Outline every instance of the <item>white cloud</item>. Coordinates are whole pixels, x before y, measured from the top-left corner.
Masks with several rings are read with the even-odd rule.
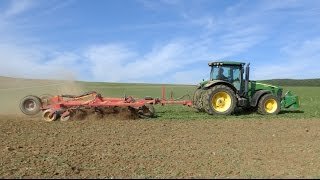
[[[201,39],[195,39],[173,40],[153,47],[150,51],[146,50],[147,53],[139,53],[134,49],[130,49],[123,45],[108,44],[97,46],[92,46],[84,51],[85,57],[86,59],[94,80],[103,81],[141,82],[152,82],[175,83],[186,83],[193,84],[198,82],[203,78],[208,78],[208,74],[209,70],[207,64],[208,62],[226,57],[242,51],[247,48],[253,45],[258,40],[252,40],[247,37],[232,37],[232,40],[227,37],[216,41],[208,38]],[[193,67],[195,63],[199,66],[197,68]],[[232,46],[228,44],[232,42]]]
[[[93,79],[97,81],[118,81],[122,80],[124,74],[123,68],[128,62],[132,58],[136,55],[130,51],[127,47],[117,44],[106,44],[108,45],[93,46],[84,52],[84,56],[86,59],[87,67],[93,76]]]
[[[304,2],[296,0],[290,0],[272,1],[266,0],[261,2],[259,9],[260,8],[265,11],[269,11],[280,10],[294,8],[299,7],[307,2],[308,4],[307,0]]]
[[[150,0],[137,0],[137,2],[138,2],[144,6],[145,8],[153,10],[160,10],[161,7],[166,6],[164,7],[172,6],[176,6],[180,5],[183,1],[179,0],[156,0],[158,1]]]
[[[36,16],[44,16],[48,15],[52,13],[57,13],[57,11],[62,10],[67,7],[72,5],[77,1],[75,0],[62,0],[64,1],[58,0],[51,0],[49,1],[38,1],[36,2],[41,3],[41,9],[38,9],[37,12]],[[35,1],[37,0],[32,0]],[[62,21],[64,21],[63,19]]]
[[[204,80],[208,80],[210,75],[210,67],[203,63],[203,68],[194,68],[191,70],[179,71],[172,74],[171,78],[173,81],[173,82],[181,84],[197,84],[204,79]]]
[[[25,12],[30,9],[35,5],[35,1],[33,0],[12,0],[9,6],[3,13],[4,16],[6,17],[10,17],[18,15]]]
[[[197,44],[190,40],[174,40],[164,44],[155,46],[148,52],[139,54],[135,49],[131,49],[123,44],[111,44],[93,45],[81,51],[76,52],[62,52],[54,49],[34,47],[27,47],[12,45],[0,45],[0,58],[7,61],[0,61],[0,69],[1,75],[34,78],[64,78],[64,74],[70,74],[77,79],[81,80],[123,82],[152,82],[175,83],[189,83],[191,84],[199,82],[198,77],[204,78],[202,74],[208,72],[207,62],[212,60],[207,47],[210,41]],[[194,64],[200,64],[203,68],[194,69],[186,71],[184,69]],[[193,75],[192,78],[184,76],[185,74]]]
[[[69,52],[59,51],[53,48],[36,46],[33,47],[12,45],[8,46],[0,46],[0,55],[1,59],[5,59],[9,62],[2,61],[0,69],[1,75],[37,78],[63,78],[64,74],[70,74],[77,79],[81,80],[121,82],[150,82],[195,84],[199,82],[202,78],[206,78],[209,71],[207,64],[210,61],[228,56],[240,51],[252,44],[243,46],[241,37],[235,37],[224,37],[215,41],[208,37],[192,39],[191,38],[182,40],[175,39],[168,42],[156,45],[149,50],[145,49],[146,53],[139,53],[135,48],[130,48],[125,44],[116,44],[112,43],[97,45],[90,45],[86,48],[77,52]],[[237,51],[228,44],[233,42],[232,46],[238,46]],[[200,68],[193,68],[193,64],[198,64]],[[191,70],[184,70],[187,68]]]
[[[71,75],[75,77],[77,72],[77,68],[73,68],[78,57],[71,53],[63,53],[51,54],[51,58],[47,58],[49,52],[44,50],[43,48],[29,47],[24,47],[13,45],[7,45],[0,44],[0,69],[1,75],[5,76],[14,77],[30,78],[51,79],[70,79]]]
[[[320,58],[320,38],[315,38],[311,40],[306,40],[300,43],[283,47],[282,51],[285,57],[277,59],[275,64],[271,66],[269,62],[264,63],[260,66],[255,68],[253,75],[254,78],[259,80],[264,79],[278,79],[285,78],[294,79],[292,78],[301,79],[316,78],[320,78],[320,64],[318,63]]]
[[[144,79],[149,79],[151,82],[150,78],[155,79],[159,82],[159,78],[168,74],[169,76],[172,72],[189,63],[191,57],[186,57],[191,54],[186,52],[187,48],[186,44],[182,42],[171,42],[161,46],[155,47],[149,52],[145,54],[138,54],[133,50],[129,50],[126,46],[108,45],[94,46],[89,48],[89,49],[85,54],[87,61],[91,66],[91,71],[95,80],[104,81],[123,81],[140,82]]]
[[[214,59],[205,58],[201,60],[196,58],[199,54],[191,54],[197,51],[202,52],[202,46],[191,46],[196,51],[190,51],[189,41],[175,41],[160,46],[154,47],[151,52],[144,54],[137,54],[135,50],[119,44],[108,44],[91,46],[86,50],[77,53],[71,52],[57,52],[50,54],[50,58],[47,57],[48,50],[39,51],[37,48],[29,48],[16,46],[0,45],[0,53],[1,55],[0,68],[1,75],[17,77],[34,78],[70,79],[112,82],[146,82],[169,83],[195,84],[203,79],[208,79],[209,69],[206,63]],[[317,53],[320,46],[314,46],[320,43],[320,38],[313,41],[306,41],[299,46],[294,46],[294,49],[285,47],[286,59],[279,59],[278,63],[271,65],[269,61],[257,67],[253,62],[251,68],[251,79],[257,80],[275,78],[311,78],[320,74],[320,65],[314,64],[320,57]],[[309,73],[305,73],[306,69],[310,69]],[[84,77],[82,72],[86,72]],[[194,68],[194,64],[199,64],[195,67]],[[43,59],[47,59],[44,63]],[[188,66],[188,70],[184,69]]]
[[[136,50],[139,48],[130,46],[125,42],[115,44],[111,42],[97,45],[87,44],[83,49],[75,51],[59,50],[49,45],[44,44],[30,43],[27,37],[22,38],[11,32],[4,21],[0,21],[0,34],[13,39],[0,42],[0,75],[25,77],[26,78],[65,78],[70,79],[70,77],[80,80],[98,81],[175,83],[194,84],[209,76],[208,62],[233,56],[245,51],[264,41],[268,33],[268,27],[255,20],[264,16],[260,14],[254,15],[258,11],[246,12],[242,10],[243,3],[234,7],[230,7],[227,13],[215,16],[207,15],[197,17],[188,15],[185,11],[179,14],[185,13],[185,21],[177,22],[168,22],[131,26],[128,30],[143,28],[153,28],[186,25],[196,25],[198,34],[190,34],[190,37],[180,37],[169,39],[165,42],[153,42],[150,48],[146,48],[142,51]],[[266,62],[256,68],[252,62],[252,79],[286,78],[313,77],[320,74],[319,70],[314,70],[306,75],[302,73],[304,69],[315,67],[320,70],[319,65],[314,65],[319,59],[320,38],[282,48],[285,58],[281,58],[273,65],[269,65],[273,62]],[[31,1],[14,1],[4,13],[8,16],[13,16],[23,13],[33,7]],[[283,8],[286,4],[271,4],[266,10]],[[74,1],[69,1],[64,4],[62,3],[51,11],[70,4]],[[157,6],[157,1],[143,1],[152,5]],[[7,27],[6,31],[1,33],[1,26]],[[23,2],[17,6],[18,2]]]
[[[313,58],[310,59],[310,55],[311,56],[320,56],[319,51],[320,53],[320,38],[318,37],[319,38],[315,38],[308,40],[306,40],[300,43],[296,42],[297,43],[293,43],[282,48],[282,51],[286,54],[292,57],[295,57],[295,59],[299,58],[300,59],[306,59],[303,62],[308,61],[309,58],[311,61]],[[304,58],[307,57],[309,57],[308,59],[307,59]]]

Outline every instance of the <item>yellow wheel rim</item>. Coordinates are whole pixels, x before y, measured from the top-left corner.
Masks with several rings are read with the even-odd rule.
[[[276,100],[274,99],[270,99],[266,101],[264,105],[265,111],[268,113],[274,113],[277,109],[278,105]]]
[[[228,110],[231,106],[231,98],[229,94],[225,92],[219,92],[215,94],[212,98],[212,105],[213,109],[219,112],[224,112]]]

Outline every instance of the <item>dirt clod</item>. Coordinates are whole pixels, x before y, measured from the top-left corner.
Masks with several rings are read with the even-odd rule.
[[[14,148],[10,147],[5,147],[6,152],[7,151],[11,151],[16,150]]]

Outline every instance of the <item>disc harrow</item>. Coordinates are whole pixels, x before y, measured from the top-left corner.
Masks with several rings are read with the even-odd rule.
[[[154,105],[157,104],[165,105],[166,104],[180,104],[190,106],[192,106],[192,102],[185,100],[166,100],[164,96],[164,87],[162,90],[162,99],[147,97],[143,99],[136,99],[131,96],[126,96],[122,98],[107,97],[103,97],[98,93],[94,91],[83,94],[78,96],[74,95],[58,95],[54,96],[50,95],[46,95],[39,97],[33,95],[29,95],[23,98],[20,103],[20,108],[23,113],[27,115],[35,115],[42,111],[42,117],[45,121],[49,122],[57,120],[63,121],[67,121],[73,119],[80,119],[89,115],[94,114],[99,117],[103,117],[109,114],[118,114],[125,113],[129,114],[134,117],[141,118],[151,118],[155,117],[155,112]]]

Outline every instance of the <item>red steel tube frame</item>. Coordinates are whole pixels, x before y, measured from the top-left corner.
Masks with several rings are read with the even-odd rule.
[[[163,105],[168,104],[179,104],[188,106],[192,106],[192,101],[188,100],[171,100],[173,99],[167,100],[165,98],[165,89],[166,88],[162,87],[162,99],[139,99],[135,100],[130,96],[126,98],[107,98],[99,96],[98,95],[97,93],[93,93],[85,96],[93,96],[93,99],[87,101],[81,100],[81,97],[78,97],[65,100],[63,96],[55,96],[49,99],[53,103],[47,106],[42,107],[42,109],[50,109],[48,108],[55,110],[59,109],[63,107],[84,106],[98,107],[101,106],[109,107],[118,106],[129,107],[127,106],[134,107],[141,107],[145,105],[146,104],[159,104]]]

